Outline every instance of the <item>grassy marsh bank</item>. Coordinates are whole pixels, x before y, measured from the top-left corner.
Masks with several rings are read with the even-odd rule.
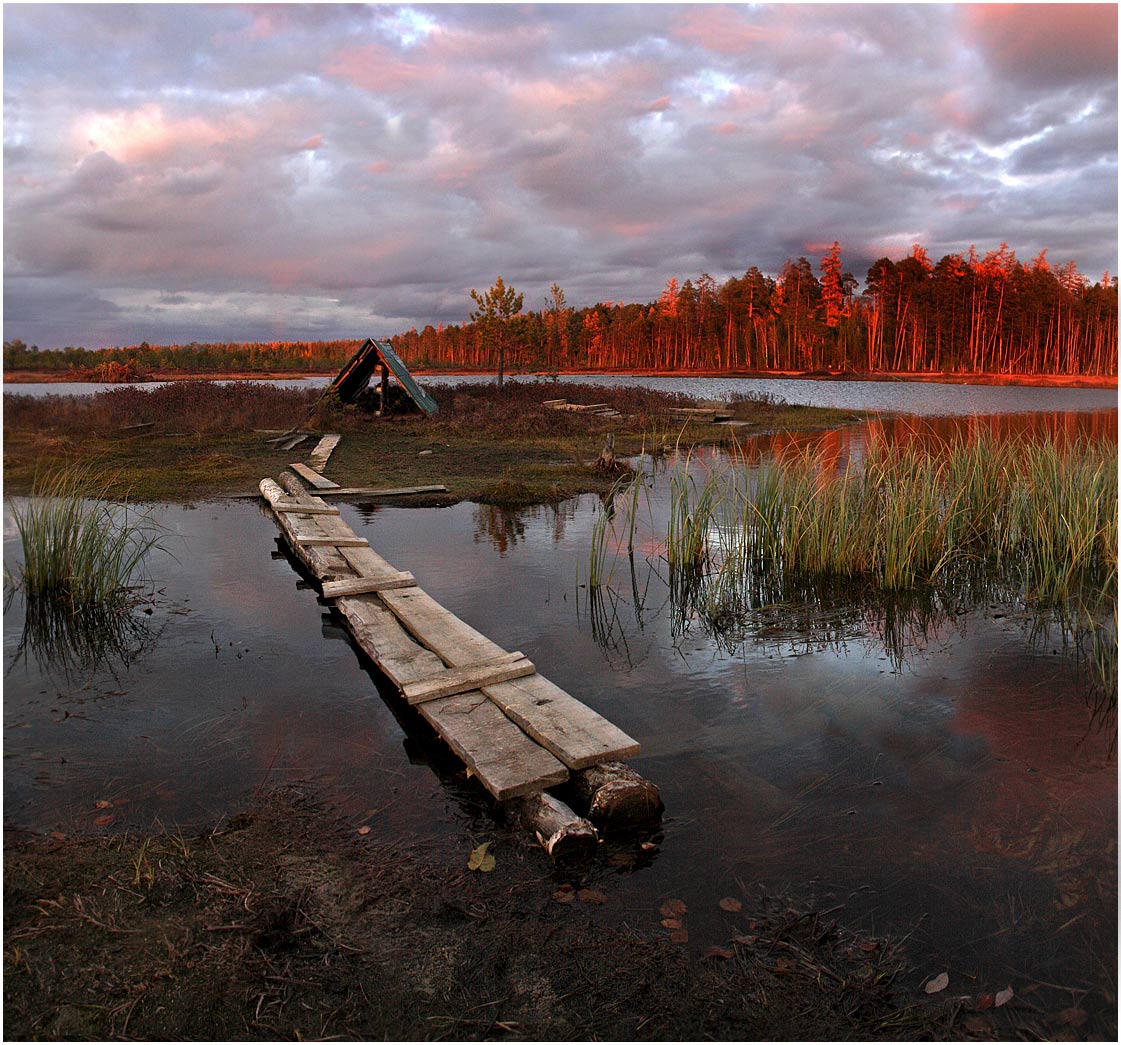
[[[622,455],[661,445],[731,442],[731,428],[675,420],[672,409],[696,404],[689,397],[635,388],[610,388],[549,382],[508,384],[501,392],[490,385],[437,389],[441,412],[433,419],[410,416],[379,418],[349,408],[325,410],[305,421],[320,392],[315,389],[284,390],[261,384],[220,385],[209,382],[180,382],[149,391],[129,386],[83,397],[4,396],[4,473],[9,493],[29,493],[37,469],[63,467],[78,461],[93,462],[103,473],[116,475],[112,493],[138,500],[181,500],[255,489],[258,479],[307,456],[309,443],[285,454],[273,448],[259,429],[285,430],[296,426],[344,435],[331,461],[328,474],[340,484],[362,486],[448,485],[447,501],[466,499],[514,505],[553,501],[581,492],[609,490],[612,480],[591,468],[608,432],[616,432],[616,452]],[[748,424],[740,432],[773,428],[812,429],[844,423],[858,416],[852,412],[741,400],[735,407],[735,416]],[[606,403],[623,415],[622,420],[546,409],[542,402],[562,397],[574,403]]]

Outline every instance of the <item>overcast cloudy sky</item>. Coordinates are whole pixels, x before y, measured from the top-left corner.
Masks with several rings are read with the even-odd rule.
[[[7,5],[4,16],[4,334],[46,347],[180,341],[357,337],[467,319],[470,288],[484,289],[500,274],[537,309],[555,280],[578,307],[602,300],[653,301],[669,277],[740,275],[752,263],[773,275],[788,257],[817,259],[835,238],[859,280],[878,256],[902,256],[918,240],[934,259],[974,244],[984,253],[1006,240],[1025,262],[1046,247],[1052,264],[1072,258],[1093,281],[1117,267],[1117,10],[1115,5],[972,6],[968,5],[368,5]]]

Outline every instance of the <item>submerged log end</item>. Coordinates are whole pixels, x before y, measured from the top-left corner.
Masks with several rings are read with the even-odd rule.
[[[576,794],[582,802],[587,804],[589,818],[594,824],[620,827],[651,823],[659,818],[664,809],[658,788],[624,763],[606,762],[573,773],[571,779]]]
[[[583,858],[590,854],[598,845],[598,836],[595,828],[589,821],[577,815],[566,805],[545,792],[538,792],[506,802],[506,809],[518,823],[534,832],[540,843],[550,857],[557,861]]]

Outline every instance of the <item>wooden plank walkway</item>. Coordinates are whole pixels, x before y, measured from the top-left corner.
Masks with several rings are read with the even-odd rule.
[[[529,795],[565,781],[570,772],[637,754],[640,746],[626,733],[537,673],[531,661],[520,652],[510,653],[459,619],[416,585],[412,574],[395,568],[359,538],[319,496],[308,493],[294,476],[283,476],[280,483],[264,478],[259,489],[272,508],[290,547],[322,585],[324,596],[337,599],[336,607],[359,646],[402,691],[402,695],[430,723],[493,796],[500,800]]]
[[[320,440],[309,456],[308,465],[317,472],[323,472],[330,457],[340,441],[341,437],[337,434],[326,434]]]

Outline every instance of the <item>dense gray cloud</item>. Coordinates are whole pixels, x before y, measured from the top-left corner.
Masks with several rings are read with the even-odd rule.
[[[1052,263],[1072,258],[1093,278],[1117,265],[1117,14],[1113,5],[996,6],[424,5],[193,6],[16,5],[5,9],[5,336],[46,345],[357,336],[467,319],[470,289],[486,287],[499,273],[538,308],[555,280],[573,304],[656,299],[668,277],[733,276],[753,264],[775,274],[789,256],[816,258],[836,238],[858,278],[879,255],[900,256],[921,241],[931,257],[1008,242],[1025,260],[1047,247]]]

